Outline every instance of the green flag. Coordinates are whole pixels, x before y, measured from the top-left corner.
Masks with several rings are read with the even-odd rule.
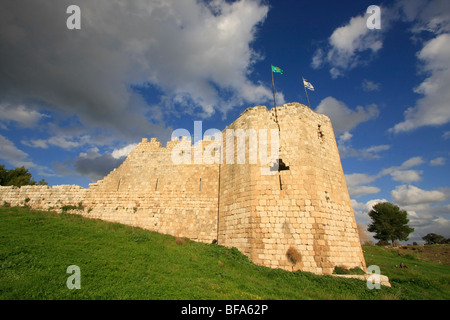
[[[278,67],[272,65],[272,72],[283,74],[283,70]]]

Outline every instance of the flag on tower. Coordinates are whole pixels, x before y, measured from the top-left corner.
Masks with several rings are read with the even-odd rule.
[[[308,90],[314,91],[314,88],[312,84],[308,81],[302,77],[304,86],[306,87],[304,88],[310,89]]]
[[[284,72],[283,70],[278,67],[272,65],[272,70],[273,72],[283,74]]]

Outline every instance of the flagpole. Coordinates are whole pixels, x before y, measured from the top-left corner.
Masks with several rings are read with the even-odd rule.
[[[281,133],[279,122],[278,123],[277,110],[275,96],[274,81],[273,70],[273,66],[271,63],[272,82],[273,93],[274,103],[275,115],[275,119],[279,132],[279,137]],[[277,169],[279,178],[280,190],[282,190],[281,176],[280,169],[279,164],[280,166],[280,162],[279,158],[275,161],[277,161],[278,167]],[[278,156],[279,156],[281,149],[281,148],[279,145]]]
[[[280,131],[280,127],[278,121],[277,113],[277,109],[275,95],[274,80],[273,69],[273,65],[271,64],[272,81],[273,95],[274,102],[275,116],[276,121],[278,128],[279,132]]]
[[[307,98],[309,108],[311,109],[309,99],[306,88],[304,81],[304,78],[302,77],[303,82],[306,96]]]
[[[273,68],[273,67],[272,63],[271,65],[272,81],[273,94],[274,104],[275,109],[276,107],[275,93],[274,84]],[[276,109],[275,110],[276,112]]]

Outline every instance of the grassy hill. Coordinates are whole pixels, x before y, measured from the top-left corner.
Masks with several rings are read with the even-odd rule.
[[[363,246],[367,265],[379,265],[381,273],[389,277],[393,287],[369,290],[364,281],[316,275],[304,272],[289,272],[255,265],[237,250],[213,244],[204,244],[118,224],[85,218],[75,215],[33,211],[23,208],[0,207],[0,299],[26,300],[95,299],[112,299],[227,300],[232,299],[247,300],[291,300],[392,299],[396,300],[415,299],[448,300],[450,296],[450,267],[448,261],[448,245],[402,249],[390,249],[372,246]],[[70,274],[65,272],[70,265],[79,266],[81,274],[81,290],[69,290],[65,284]]]

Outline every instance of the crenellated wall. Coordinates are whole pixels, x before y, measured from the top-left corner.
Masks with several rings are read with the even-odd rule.
[[[217,146],[217,140],[206,139],[192,146],[190,141],[170,141],[165,148],[155,139],[144,139],[129,155],[120,167],[86,189],[76,186],[0,187],[0,200],[13,205],[23,205],[43,209],[56,209],[66,205],[82,205],[83,209],[76,212],[88,217],[118,222],[151,230],[208,243],[216,241],[221,245],[237,248],[257,264],[289,270],[300,270],[323,274],[331,274],[335,266],[366,268],[357,229],[331,122],[329,118],[297,103],[291,103],[270,110],[262,106],[249,108],[222,132],[222,146],[214,150],[211,146]],[[266,158],[274,153],[272,147],[277,140],[280,171]],[[269,144],[260,143],[265,131]],[[289,252],[297,252],[295,261],[289,258]],[[245,141],[244,151],[238,146]]]

